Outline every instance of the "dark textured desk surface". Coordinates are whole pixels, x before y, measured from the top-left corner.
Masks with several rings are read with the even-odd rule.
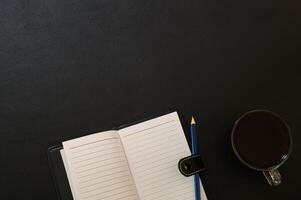
[[[4,0],[0,4],[0,148],[0,199],[52,200],[56,199],[46,155],[47,148],[64,140],[103,130],[171,110],[177,110],[187,121],[191,114],[195,114],[199,122],[200,143],[207,169],[203,180],[209,199],[266,200],[301,199],[300,182],[301,120],[300,69],[300,3],[293,0],[283,1],[277,0],[219,1],[213,0],[168,1],[156,0],[152,1],[108,0],[73,1],[61,0],[38,1]],[[276,188],[269,187],[261,174],[250,171],[239,163],[233,155],[229,146],[229,134],[234,120],[244,112],[256,108],[263,108],[273,110],[285,118],[292,128],[294,143],[293,155],[281,169],[283,176],[283,184]]]

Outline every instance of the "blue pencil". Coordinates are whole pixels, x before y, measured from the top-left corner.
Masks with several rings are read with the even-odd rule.
[[[192,155],[194,155],[198,154],[198,146],[197,142],[196,127],[196,123],[193,117],[192,116],[190,127],[191,140],[192,148]],[[200,182],[200,178],[199,174],[196,174],[194,177],[194,182],[195,196],[195,200],[201,200]]]

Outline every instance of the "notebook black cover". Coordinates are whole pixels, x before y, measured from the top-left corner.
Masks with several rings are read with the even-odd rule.
[[[71,191],[66,173],[60,151],[62,148],[62,145],[54,146],[48,149],[48,154],[49,164],[51,171],[53,180],[57,194],[58,199],[61,200],[73,200],[72,192]]]

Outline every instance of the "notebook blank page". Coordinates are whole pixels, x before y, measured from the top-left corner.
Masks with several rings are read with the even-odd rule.
[[[65,166],[69,169],[69,181],[72,188],[73,195],[75,200],[138,200],[137,192],[127,162],[119,136],[117,131],[109,131],[83,137],[65,142],[63,141]]]
[[[180,121],[176,112],[141,123],[118,131],[119,132],[136,185],[141,200],[194,200],[194,184],[193,177],[186,178],[178,171],[178,161],[182,158],[191,155]],[[202,200],[206,199],[204,193]]]

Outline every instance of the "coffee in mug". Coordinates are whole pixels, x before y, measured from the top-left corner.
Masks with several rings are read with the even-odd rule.
[[[250,168],[258,171],[262,171],[269,183],[271,185],[275,186],[281,184],[281,175],[277,169],[288,159],[292,149],[292,139],[290,129],[287,123],[275,113],[265,110],[255,110],[246,113],[239,118],[235,123],[232,130],[231,139],[232,147],[235,154],[241,162]]]

